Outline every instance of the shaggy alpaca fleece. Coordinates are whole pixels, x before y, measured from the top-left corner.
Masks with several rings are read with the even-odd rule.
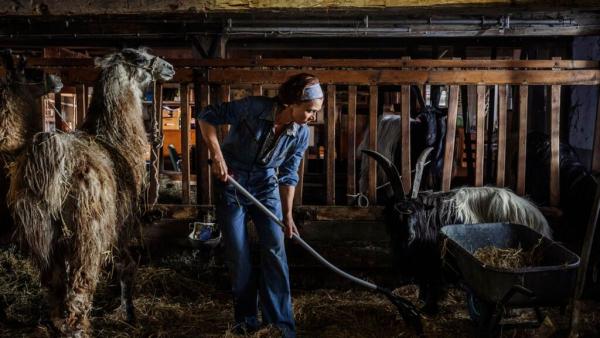
[[[454,190],[455,208],[458,216],[465,224],[499,222],[508,222],[525,225],[547,237],[552,239],[552,231],[548,224],[546,219],[535,205],[526,199],[519,196],[506,189],[491,187],[471,187],[469,188],[462,188]]]
[[[63,335],[83,336],[89,327],[88,318],[101,266],[115,252],[122,265],[127,254],[127,246],[134,228],[138,228],[146,183],[145,153],[148,146],[142,117],[141,90],[153,79],[147,70],[161,72],[162,68],[148,68],[151,61],[164,67],[165,62],[139,50],[126,49],[121,52],[110,55],[96,63],[102,68],[86,118],[79,132],[64,132],[38,133],[31,144],[17,159],[10,169],[11,183],[8,198],[19,231],[28,245],[34,259],[41,268],[42,283],[50,289],[49,297],[52,321]],[[123,285],[133,280],[121,277],[122,290],[132,285]],[[125,306],[133,306],[129,299],[124,299]]]

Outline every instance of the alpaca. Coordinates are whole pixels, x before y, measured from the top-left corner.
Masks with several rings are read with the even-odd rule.
[[[89,315],[96,286],[102,265],[114,255],[119,273],[121,288],[121,304],[129,321],[134,321],[132,287],[136,266],[127,248],[130,239],[139,228],[139,219],[143,212],[146,177],[144,154],[148,147],[142,116],[142,92],[154,80],[168,81],[175,73],[170,63],[148,53],[145,49],[125,49],[96,60],[96,66],[101,69],[86,117],[79,131],[43,133],[36,134],[30,146],[19,156],[10,170],[11,180],[8,199],[19,232],[28,244],[32,257],[39,267],[43,285],[49,289],[50,317],[56,329],[64,336],[79,337],[89,336]]]
[[[40,105],[38,99],[42,96],[52,92],[57,93],[62,89],[62,83],[59,77],[54,75],[43,75],[40,80],[28,73],[26,78],[24,69],[25,61],[22,57],[16,68],[13,62],[12,52],[4,49],[1,53],[4,66],[7,72],[5,79],[0,79],[0,219],[4,221],[0,229],[0,244],[9,241],[15,228],[6,202],[6,196],[9,184],[8,173],[8,166],[32,138],[35,133],[42,131]]]

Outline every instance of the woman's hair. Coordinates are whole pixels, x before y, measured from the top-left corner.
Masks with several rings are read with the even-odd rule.
[[[278,96],[279,101],[283,104],[287,104],[288,105],[297,103],[302,102],[302,97],[304,89],[308,86],[314,85],[319,83],[319,79],[315,76],[311,74],[305,73],[300,73],[289,78],[279,87]]]

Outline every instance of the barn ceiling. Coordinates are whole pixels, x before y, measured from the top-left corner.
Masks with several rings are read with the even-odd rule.
[[[556,1],[483,0],[477,1],[455,0],[436,1],[424,0],[354,0],[342,2],[331,0],[288,1],[278,0],[210,0],[202,1],[180,0],[97,0],[71,0],[67,2],[55,0],[0,0],[0,47],[33,48],[45,47],[86,48],[86,53],[98,48],[142,45],[167,48],[188,48],[193,45],[202,57],[208,57],[218,53],[223,44],[254,48],[283,45],[279,41],[288,41],[290,46],[301,45],[343,43],[350,49],[355,44],[366,46],[396,39],[448,39],[457,38],[494,39],[514,38],[545,39],[600,34],[600,3],[596,1]]]

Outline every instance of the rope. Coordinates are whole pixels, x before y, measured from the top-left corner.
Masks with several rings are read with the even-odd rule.
[[[152,200],[150,200],[150,196],[147,197],[147,202],[149,205],[153,205],[157,203],[158,197],[159,183],[160,181],[159,176],[160,150],[163,145],[163,136],[160,129],[157,118],[157,109],[161,109],[155,104],[153,106],[153,111],[150,115],[150,121],[151,129],[150,133],[151,143],[151,158],[157,160],[151,164],[155,169],[153,174],[150,178],[151,182],[150,186],[156,186],[156,192],[155,196],[152,196]],[[156,103],[157,97],[157,93],[155,91],[154,97]],[[153,88],[156,88],[156,81],[153,81]]]

